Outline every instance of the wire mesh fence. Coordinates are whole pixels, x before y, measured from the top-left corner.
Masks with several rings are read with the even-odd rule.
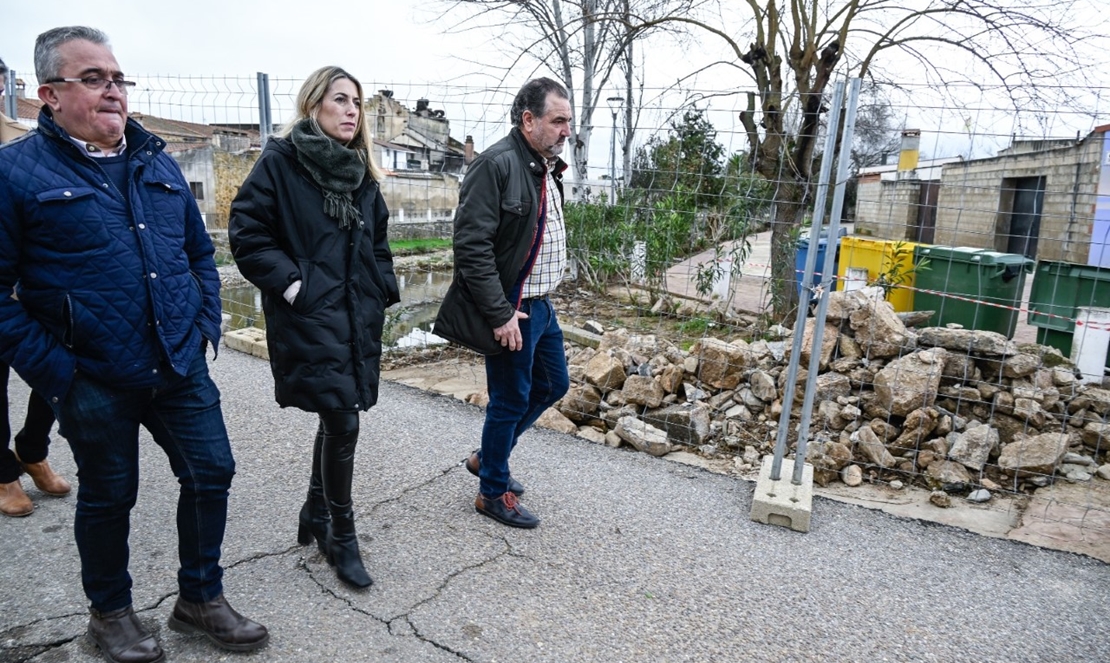
[[[809,165],[779,159],[780,177],[767,177],[752,153],[738,116],[746,107],[746,90],[644,90],[634,127],[594,124],[583,181],[573,182],[566,208],[571,272],[559,291],[557,306],[568,334],[572,389],[558,406],[560,425],[588,439],[658,454],[680,449],[726,458],[735,473],[753,472],[774,444],[784,394],[810,378],[802,367],[797,384],[786,384],[795,307],[831,298],[821,348],[803,348],[801,360],[820,352],[807,458],[818,484],[834,491],[866,482],[937,509],[955,502],[1007,516],[1019,531],[1057,531],[1082,543],[1110,535],[1110,384],[1103,386],[1110,333],[1110,112],[1102,100],[1109,88],[1060,91],[1070,105],[1014,111],[1003,88],[941,88],[906,84],[887,90],[868,90],[862,98],[844,214],[845,234],[831,237],[810,229],[820,150]],[[392,215],[391,233],[432,251],[413,255],[396,245],[403,303],[391,311],[386,341],[398,353],[427,342],[438,301],[449,284],[451,220],[468,160],[505,134],[512,89],[363,83],[379,158],[389,174],[382,186]],[[188,179],[216,240],[231,328],[265,327],[258,293],[238,276],[225,244],[229,202],[259,153],[261,137],[256,77],[140,77],[129,108],[167,141]],[[291,117],[299,80],[276,77],[268,83],[275,122]],[[803,284],[799,270],[810,251],[834,254],[834,272]],[[434,344],[414,352],[429,360],[456,352]],[[799,391],[787,438],[795,444],[802,400]],[[632,154],[618,149],[631,132]]]

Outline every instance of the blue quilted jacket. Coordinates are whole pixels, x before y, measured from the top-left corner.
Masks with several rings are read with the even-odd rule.
[[[76,370],[119,388],[156,387],[167,369],[183,375],[206,337],[215,347],[220,335],[219,279],[213,256],[214,250],[197,206],[176,163],[163,150],[165,143],[132,120],[127,123],[128,187],[121,193],[95,160],[82,153],[45,110],[39,115],[39,128],[0,148],[0,298],[0,359],[14,368],[26,382],[54,403],[64,399]]]

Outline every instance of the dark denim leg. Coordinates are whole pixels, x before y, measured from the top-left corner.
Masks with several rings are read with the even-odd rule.
[[[19,464],[10,448],[10,442],[11,434],[8,409],[9,405],[7,391],[10,369],[7,364],[0,363],[0,381],[2,381],[3,390],[1,403],[3,408],[0,414],[0,437],[4,443],[0,451],[0,484],[6,484],[16,481],[21,473]]]
[[[155,391],[142,422],[167,455],[180,487],[177,514],[180,567],[178,575],[181,599],[195,603],[211,601],[222,593],[222,569],[219,564],[226,523],[228,495],[235,467],[222,413],[218,388],[210,378],[204,354],[198,351],[186,376],[171,376]]]
[[[520,351],[508,351],[486,357],[487,386],[490,398],[483,430],[480,472],[480,492],[489,497],[498,497],[507,491],[509,472],[508,458],[519,435],[533,423],[549,405],[563,395],[569,385],[561,333],[549,301],[524,301],[521,310],[530,316],[520,321],[523,346]]]
[[[32,391],[30,395],[27,407],[27,412],[23,427],[15,436],[14,440],[16,452],[23,463],[37,463],[46,459],[48,454],[48,447],[50,442],[49,433],[55,421],[55,415],[50,405],[38,392]]]
[[[79,483],[74,521],[75,538],[81,561],[81,574],[84,590],[94,610],[109,612],[131,605],[131,581],[127,568],[129,557],[128,539],[130,511],[135,503],[139,480],[138,453],[138,426],[149,396],[150,390],[117,390],[77,372],[65,400],[58,409],[59,433],[67,439],[77,463]]]
[[[521,435],[532,426],[539,417],[565,394],[569,388],[569,379],[563,335],[550,300],[535,303],[532,317],[541,317],[540,308],[544,310],[547,320],[535,346],[532,373],[532,384],[529,394],[529,406],[517,426],[512,443],[512,449],[516,446]]]

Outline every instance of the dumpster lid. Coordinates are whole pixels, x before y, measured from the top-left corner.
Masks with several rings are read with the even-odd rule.
[[[978,258],[981,264],[992,265],[1002,265],[1020,267],[1024,269],[1027,273],[1032,273],[1035,261],[1020,254],[1004,253],[985,250],[978,253]]]
[[[928,245],[930,246],[917,246],[916,253],[918,257],[927,257],[934,259],[946,260],[951,262],[976,263],[981,261],[976,257],[984,253],[989,253],[986,249],[971,247],[960,247],[938,246]]]

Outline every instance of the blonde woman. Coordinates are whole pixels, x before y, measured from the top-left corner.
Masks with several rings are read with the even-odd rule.
[[[278,405],[318,413],[319,422],[313,448],[308,497],[299,515],[298,541],[305,545],[315,541],[342,581],[360,589],[373,584],[361,560],[355,530],[351,490],[360,411],[367,411],[377,401],[384,309],[400,300],[386,235],[388,212],[378,185],[383,175],[374,162],[371,136],[362,107],[363,91],[357,79],[339,67],[324,67],[311,74],[298,92],[296,117],[271,139],[232,204],[229,225],[230,246],[240,272],[260,289],[267,328],[267,340]]]

